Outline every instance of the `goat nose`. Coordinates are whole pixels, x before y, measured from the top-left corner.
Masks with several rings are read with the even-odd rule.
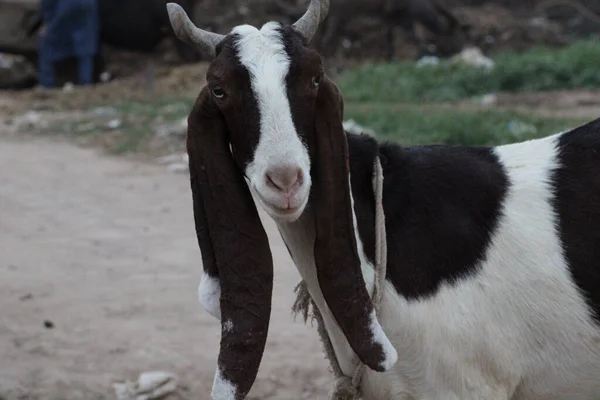
[[[300,168],[289,166],[277,166],[279,167],[274,167],[268,170],[266,174],[267,183],[271,186],[281,191],[288,192],[297,184],[301,182],[302,176]]]

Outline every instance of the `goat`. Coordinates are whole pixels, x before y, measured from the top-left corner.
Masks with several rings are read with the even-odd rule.
[[[275,221],[288,250],[324,320],[325,327],[344,375],[352,375],[354,355],[366,365],[361,386],[363,399],[559,400],[592,399],[600,387],[600,120],[544,138],[495,147],[471,147],[436,145],[407,147],[345,132],[342,124],[344,108],[342,94],[324,72],[319,54],[308,45],[329,9],[329,0],[312,0],[305,14],[291,26],[269,21],[259,29],[248,25],[237,26],[226,36],[197,28],[178,5],[168,4],[170,20],[179,39],[212,55],[206,82],[189,114],[187,143],[194,219],[204,270],[198,296],[208,311],[221,320],[221,343],[212,392],[213,399],[244,399],[254,383],[264,350],[270,318],[273,266],[268,240],[258,214],[257,204]],[[375,313],[369,297],[374,277],[374,196],[370,184],[377,159],[384,169],[383,206],[386,215],[387,271],[380,311]]]

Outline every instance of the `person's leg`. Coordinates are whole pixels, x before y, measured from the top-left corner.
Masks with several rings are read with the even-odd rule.
[[[54,74],[54,63],[60,60],[70,57],[74,51],[71,50],[72,42],[69,33],[73,19],[76,15],[76,9],[77,1],[69,0],[59,0],[49,19],[44,21],[45,27],[43,34],[40,36],[39,55],[39,63],[38,61],[40,83],[46,87],[54,87],[56,84]]]
[[[82,56],[78,57],[78,84],[84,85],[91,84],[93,79],[94,61],[94,56]]]
[[[74,22],[75,27],[73,32],[74,48],[78,58],[78,66],[79,84],[85,85],[93,82],[94,64],[94,57],[97,52],[98,40],[98,23],[97,6],[95,0],[79,0],[79,6],[77,16]]]
[[[45,35],[42,35],[39,40],[38,53],[38,71],[39,83],[43,86],[47,88],[53,88],[55,84],[52,52],[52,48],[46,39]]]

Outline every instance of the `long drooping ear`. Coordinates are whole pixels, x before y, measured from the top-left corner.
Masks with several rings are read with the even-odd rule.
[[[204,266],[204,272],[220,284],[221,334],[220,350],[212,393],[213,400],[236,400],[245,398],[254,383],[261,361],[267,339],[271,308],[273,281],[273,262],[268,240],[249,190],[244,180],[242,172],[234,162],[229,146],[229,139],[226,124],[206,86],[201,92],[188,118],[187,152],[188,151],[195,226]]]
[[[364,364],[376,371],[384,371],[390,369],[397,361],[397,353],[380,326],[362,275],[360,258],[358,252],[355,234],[355,226],[350,187],[348,143],[342,123],[343,113],[343,102],[337,86],[325,76],[320,86],[316,106],[315,131],[316,159],[314,177],[313,201],[316,217],[316,229],[315,258],[319,283],[325,299],[337,322],[353,350]]]

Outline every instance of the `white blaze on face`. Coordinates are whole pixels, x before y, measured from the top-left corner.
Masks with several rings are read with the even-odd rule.
[[[301,141],[294,125],[286,85],[286,77],[289,71],[290,59],[285,50],[279,24],[271,22],[264,25],[260,30],[248,25],[242,25],[233,29],[232,33],[238,35],[236,42],[237,53],[241,63],[248,70],[252,87],[260,115],[260,132],[259,141],[252,160],[248,165],[245,172],[250,182],[250,188],[268,212],[272,213],[271,205],[280,206],[281,196],[266,184],[266,173],[269,169],[287,165],[300,169],[303,176],[303,184],[291,201],[303,207],[306,203],[310,186],[310,161],[307,148]]]

